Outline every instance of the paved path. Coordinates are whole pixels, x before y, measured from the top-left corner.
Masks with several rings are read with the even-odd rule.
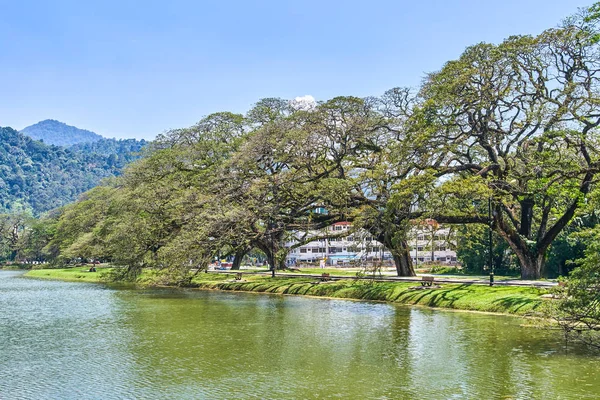
[[[372,280],[386,282],[421,282],[423,276],[434,276],[434,282],[439,283],[465,284],[484,285],[489,285],[489,279],[477,278],[465,278],[461,277],[440,275],[420,274],[415,277],[402,277],[386,275],[367,276],[360,278],[354,276],[330,274],[330,278],[335,280],[350,279]],[[543,288],[549,288],[557,286],[557,282],[549,281],[540,281],[513,279],[494,280],[494,286],[529,286]],[[282,277],[308,277],[317,279],[322,278],[320,274],[291,273],[277,272],[275,276]],[[215,270],[208,273],[221,273],[230,274],[239,272],[243,274],[254,275],[271,275],[271,271],[263,272],[247,272],[243,270],[238,271],[224,270]]]

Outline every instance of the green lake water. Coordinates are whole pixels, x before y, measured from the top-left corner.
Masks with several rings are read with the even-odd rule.
[[[600,356],[571,345],[567,351],[559,334],[524,326],[524,321],[518,318],[459,312],[448,312],[383,304],[286,296],[182,290],[146,290],[116,289],[102,285],[36,280],[22,277],[20,272],[0,271],[0,399],[382,399],[595,399],[600,397]]]

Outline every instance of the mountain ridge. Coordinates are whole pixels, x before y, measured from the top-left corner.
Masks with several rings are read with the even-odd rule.
[[[60,121],[52,119],[47,119],[24,128],[19,132],[35,140],[40,140],[47,144],[68,147],[76,144],[85,143],[91,143],[99,141],[106,138],[94,132],[69,125]]]

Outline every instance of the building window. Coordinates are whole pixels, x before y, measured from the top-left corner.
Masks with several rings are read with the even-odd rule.
[[[307,249],[305,248],[301,248],[300,251],[300,253],[307,253]]]

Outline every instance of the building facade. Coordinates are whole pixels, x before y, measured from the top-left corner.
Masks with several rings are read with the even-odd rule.
[[[315,237],[313,241],[291,249],[286,260],[289,265],[308,263],[317,263],[326,258],[326,265],[348,265],[379,261],[392,261],[392,255],[384,246],[373,238],[368,232],[361,230],[353,230],[350,222],[340,222],[320,231],[308,232],[308,238]],[[434,263],[438,264],[453,265],[457,263],[455,248],[455,238],[451,229],[440,226],[432,220],[427,220],[422,223],[414,226],[409,235],[410,254],[415,265]],[[299,240],[287,241],[286,246],[291,247],[298,244]],[[297,234],[295,238],[299,238],[303,235]]]

